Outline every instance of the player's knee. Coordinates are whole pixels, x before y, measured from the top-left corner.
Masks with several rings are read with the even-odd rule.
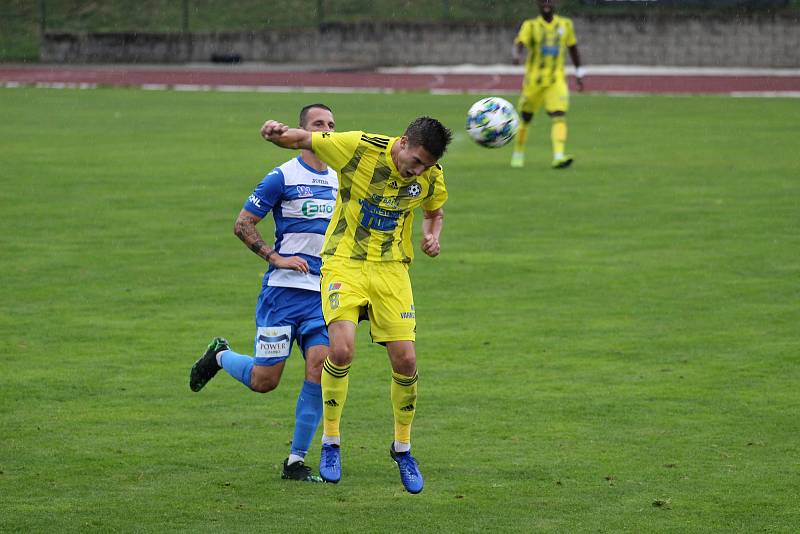
[[[408,351],[397,354],[393,354],[391,358],[393,370],[397,373],[407,376],[413,376],[416,371],[416,356],[414,351]]]
[[[533,113],[527,112],[523,112],[520,114],[521,120],[522,118],[523,123],[528,123],[532,120],[533,116]]]
[[[255,392],[262,393],[266,393],[275,389],[278,385],[280,380],[279,376],[263,373],[254,373],[251,379],[251,389]]]
[[[354,348],[352,344],[348,343],[338,343],[331,345],[328,356],[333,363],[338,366],[346,365],[350,364],[353,358],[353,354]]]

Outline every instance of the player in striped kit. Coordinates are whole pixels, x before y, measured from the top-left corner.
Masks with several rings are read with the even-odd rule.
[[[322,416],[321,369],[328,352],[329,341],[320,301],[320,287],[321,251],[325,233],[334,210],[338,188],[338,174],[309,150],[302,150],[299,156],[277,167],[264,177],[246,201],[235,223],[235,233],[253,252],[269,263],[256,308],[255,356],[238,354],[232,351],[224,338],[214,338],[205,353],[190,370],[190,388],[197,393],[222,368],[234,378],[255,392],[265,393],[277,388],[293,342],[297,342],[305,359],[305,380],[297,399],[295,428],[289,457],[284,461],[282,478],[316,482],[322,482],[303,462]],[[313,104],[302,108],[299,121],[300,129],[315,132],[332,132],[335,125],[332,111],[323,104]],[[275,246],[269,247],[255,227],[271,210],[275,223]]]
[[[568,52],[576,69],[576,81],[579,91],[583,90],[584,71],[582,67],[572,20],[556,15],[553,0],[537,0],[540,16],[524,21],[514,42],[512,57],[514,64],[519,64],[527,49],[526,71],[518,106],[521,122],[515,141],[510,167],[519,168],[524,167],[525,142],[533,116],[543,107],[551,119],[551,138],[553,154],[552,169],[568,168],[573,162],[573,158],[565,153],[567,134],[566,116],[569,106],[569,93],[564,70],[564,53]]]
[[[330,353],[324,362],[322,375],[323,429],[320,474],[325,481],[335,483],[342,479],[340,422],[349,387],[349,369],[354,356],[356,328],[361,317],[369,318],[372,341],[386,345],[391,369],[390,397],[394,418],[394,439],[389,448],[391,457],[398,465],[401,481],[407,491],[414,494],[421,492],[425,485],[416,460],[411,453],[411,427],[417,407],[416,313],[408,270],[413,258],[411,239],[414,209],[420,207],[423,213],[421,250],[430,257],[439,256],[444,214],[443,207],[447,199],[443,168],[438,162],[452,138],[452,133],[437,120],[430,117],[419,117],[408,126],[402,136],[396,137],[355,131],[332,133],[293,129],[273,120],[266,121],[261,131],[264,139],[284,148],[311,150],[321,159],[340,172],[340,188],[336,206],[324,243],[321,296],[330,339]]]

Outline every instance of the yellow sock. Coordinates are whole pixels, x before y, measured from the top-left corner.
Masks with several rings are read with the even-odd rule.
[[[515,137],[514,152],[524,152],[525,147],[525,143],[528,131],[529,125],[521,122]]]
[[[392,372],[391,395],[394,417],[394,424],[395,440],[402,443],[410,443],[411,424],[415,415],[417,394],[417,374],[411,377]]]
[[[350,365],[340,367],[332,363],[329,358],[326,358],[323,365],[323,369],[321,380],[323,408],[323,429],[325,436],[340,436],[340,431],[339,427],[342,412],[347,396],[349,381],[349,374]]]
[[[563,157],[567,135],[567,130],[566,119],[563,117],[556,117],[552,119],[551,136],[554,158],[559,155]]]

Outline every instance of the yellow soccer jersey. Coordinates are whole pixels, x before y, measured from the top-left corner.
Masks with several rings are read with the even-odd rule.
[[[527,46],[529,52],[526,64],[525,84],[544,87],[549,86],[564,78],[564,65],[565,49],[577,44],[572,21],[568,18],[555,15],[549,24],[540,16],[534,19],[529,19],[524,21],[514,42]]]
[[[411,238],[414,208],[421,205],[425,210],[433,211],[441,207],[447,199],[443,169],[438,163],[419,176],[403,178],[394,165],[389,151],[398,138],[355,131],[351,132],[313,132],[312,147],[318,157],[339,172],[339,192],[333,214],[327,230],[321,256],[336,256],[362,260],[411,262],[413,257]]]

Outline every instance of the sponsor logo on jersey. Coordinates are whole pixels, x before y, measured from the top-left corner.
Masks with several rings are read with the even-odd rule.
[[[252,194],[248,197],[248,201],[258,207],[261,208],[261,203],[260,199],[253,194]]]
[[[541,48],[541,54],[544,56],[551,56],[555,57],[559,55],[560,47],[557,45],[547,46],[549,45],[543,45]]]
[[[399,188],[398,184],[396,180],[394,180],[388,184],[390,188],[397,189]]]
[[[383,208],[373,204],[363,199],[358,199],[361,206],[360,214],[361,218],[360,223],[363,227],[380,231],[389,232],[394,231],[403,212]]]
[[[303,185],[297,185],[296,187],[297,189],[298,197],[301,198],[311,197],[313,196],[313,192],[310,187]]]
[[[332,291],[341,289],[342,285],[342,283],[338,282],[334,282],[329,284],[329,291]]]
[[[412,305],[410,311],[402,312],[400,314],[401,319],[414,319],[415,317],[415,311],[413,305]]]
[[[398,200],[397,197],[387,197],[375,194],[371,194],[371,199],[373,203],[379,205],[383,204],[390,208],[399,208]]]
[[[302,214],[306,217],[312,218],[322,214],[324,215],[328,215],[332,214],[333,210],[333,206],[329,204],[318,204],[312,200],[308,200],[302,204],[301,208]]]

